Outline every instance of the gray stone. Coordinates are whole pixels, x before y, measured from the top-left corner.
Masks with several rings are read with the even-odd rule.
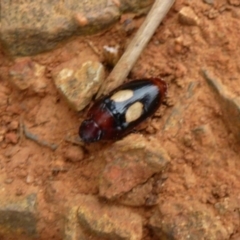
[[[25,0],[19,1],[3,0],[1,3],[1,25],[0,40],[5,48],[11,55],[17,55],[21,56],[32,55],[53,49],[61,42],[71,37],[71,36],[91,34],[98,32],[110,26],[118,20],[122,11],[139,11],[142,9],[146,9],[154,1],[150,0],[146,1],[142,0],[137,0],[133,1],[127,0],[123,1],[95,0],[86,1],[70,0],[66,1],[54,0],[41,0],[35,1]]]
[[[108,162],[103,172],[100,180],[99,189],[99,194],[104,197],[109,199],[113,199],[118,197],[130,191],[135,187],[146,182],[150,178],[156,173],[160,173],[164,170],[170,159],[166,151],[161,147],[161,143],[153,138],[150,140],[145,138],[141,135],[137,134],[130,134],[122,140],[115,143],[106,150],[104,151],[102,156],[103,160]]]
[[[90,233],[98,237],[98,239],[105,238],[103,239],[126,240],[138,240],[142,239],[142,220],[141,216],[135,213],[131,212],[128,208],[117,206],[112,205],[104,201],[101,201],[97,198],[93,196],[89,195],[82,195],[82,197],[78,199],[79,208],[78,211],[78,217],[80,224],[86,228]]]
[[[36,237],[37,235],[37,227],[36,229],[37,221],[35,216],[36,200],[36,195],[32,194],[18,201],[16,201],[9,199],[1,199],[0,208],[0,233],[3,229],[4,232],[8,232],[10,231],[14,234],[19,234],[19,232],[21,232],[28,235],[32,237]]]
[[[79,223],[78,218],[78,207],[74,207],[70,208],[67,214],[65,219],[64,236],[64,240],[86,240],[88,239],[83,232]]]
[[[219,101],[220,105],[223,115],[223,119],[230,130],[239,141],[240,141],[240,99],[239,97],[234,95],[227,90],[225,86],[221,83],[221,81],[212,76],[212,74],[205,70],[201,71],[207,82],[211,87],[214,91],[218,97],[217,100]]]
[[[67,101],[74,110],[79,111],[85,108],[89,104],[93,97],[97,92],[104,79],[105,74],[104,73],[104,68],[102,64],[98,62],[87,61],[82,64],[76,64],[76,59],[74,59],[65,64],[58,66],[58,68],[53,74],[54,83],[59,91]]]

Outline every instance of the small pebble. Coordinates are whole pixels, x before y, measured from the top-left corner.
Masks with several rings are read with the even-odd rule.
[[[26,183],[30,184],[33,183],[34,179],[32,175],[28,174],[26,178]]]
[[[199,24],[199,20],[196,14],[195,13],[192,9],[193,8],[188,7],[184,7],[180,10],[179,15],[179,22],[184,25],[188,25],[190,26],[197,25]]]
[[[83,149],[79,146],[71,146],[70,148],[69,146],[65,152],[64,156],[66,160],[72,162],[76,162],[81,161],[84,157],[84,153]]]
[[[13,181],[13,179],[11,178],[7,178],[7,180],[6,178],[4,182],[7,184],[11,184]]]
[[[191,135],[189,134],[185,134],[182,140],[183,140],[183,144],[187,147],[192,147],[192,142],[193,140]]]

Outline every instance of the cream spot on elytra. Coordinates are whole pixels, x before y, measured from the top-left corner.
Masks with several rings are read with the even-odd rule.
[[[126,122],[129,123],[136,120],[142,115],[143,109],[143,104],[140,102],[136,102],[130,106],[127,110],[125,116]]]
[[[128,90],[129,89],[125,90],[121,90],[112,95],[110,99],[116,102],[123,102],[131,98],[134,94],[132,90]]]

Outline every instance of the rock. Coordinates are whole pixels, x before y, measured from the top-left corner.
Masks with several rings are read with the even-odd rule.
[[[78,207],[73,207],[69,209],[65,219],[64,239],[65,240],[86,240],[88,239],[84,234],[81,228],[79,223],[77,214],[78,212]]]
[[[89,104],[93,97],[97,92],[104,79],[104,68],[102,64],[98,62],[94,62],[90,61],[85,62],[81,65],[76,65],[76,58],[63,65],[59,67],[54,71],[53,76],[55,84],[60,93],[61,93],[73,109],[79,111],[85,108]]]
[[[84,157],[84,153],[83,149],[79,146],[71,146],[67,148],[64,154],[64,156],[67,161],[76,162],[81,161]]]
[[[179,22],[184,25],[190,25],[188,26],[198,25],[199,23],[199,19],[195,13],[192,9],[193,8],[187,7],[183,7],[179,12],[178,19],[179,17]]]
[[[153,0],[134,0],[136,1],[128,0],[115,1],[103,0],[79,1],[78,0],[66,1],[55,1],[51,5],[48,0],[40,0],[32,2],[27,0],[13,2],[9,0],[7,0],[1,3],[1,19],[0,40],[7,51],[12,55],[24,56],[36,54],[53,49],[60,43],[73,36],[93,34],[105,29],[117,22],[121,12],[132,11],[138,12],[148,8],[153,2]]]
[[[240,99],[239,97],[234,95],[227,90],[225,86],[221,83],[221,81],[213,77],[208,71],[204,70],[202,70],[203,75],[207,82],[214,91],[218,97],[217,99],[221,108],[223,115],[223,119],[230,130],[234,135],[239,142],[240,140],[240,120],[239,122],[240,116]]]
[[[47,87],[47,81],[44,75],[45,71],[45,66],[40,65],[34,62],[29,58],[23,58],[21,59],[17,59],[15,63],[9,70],[9,74],[10,78],[9,77],[10,82],[20,90],[24,90],[29,89],[36,93],[44,93]]]
[[[8,233],[11,229],[11,235],[16,237],[16,239],[23,239],[23,238],[19,236],[22,232],[28,235],[32,238],[36,237],[37,233],[37,227],[36,229],[37,221],[37,220],[35,216],[36,200],[36,196],[37,195],[34,194],[30,195],[26,196],[28,197],[23,198],[18,201],[15,201],[9,198],[3,199],[3,195],[1,196],[0,209],[0,226],[1,232]]]
[[[229,233],[227,229],[223,223],[219,219],[218,215],[216,215],[214,210],[206,205],[192,200],[186,200],[167,199],[167,201],[159,206],[159,211],[155,211],[154,215],[151,218],[149,223],[150,227],[158,238],[165,239],[181,240],[190,239],[198,240],[205,239],[229,239],[231,233]]]
[[[100,180],[99,189],[99,194],[109,199],[112,199],[120,196],[130,191],[135,187],[146,182],[153,174],[158,173],[163,171],[169,161],[169,157],[165,150],[161,146],[159,142],[153,139],[149,141],[141,135],[135,134],[130,134],[122,140],[114,143],[113,145],[103,152],[103,159],[108,162],[103,172]]]
[[[128,208],[116,206],[109,204],[104,201],[102,202],[93,196],[87,195],[82,195],[78,200],[79,207],[78,212],[78,217],[80,224],[88,230],[88,231],[96,236],[108,239],[137,240],[142,239],[142,220],[141,216],[135,213],[131,212]]]

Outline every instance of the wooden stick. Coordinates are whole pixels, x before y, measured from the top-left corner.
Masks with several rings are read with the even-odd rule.
[[[141,26],[124,53],[112,71],[109,75],[100,89],[97,96],[98,98],[102,94],[106,94],[110,91],[122,84],[126,78],[139,57],[141,53],[149,41],[162,20],[168,12],[175,1],[176,0],[156,0],[146,18],[144,22]]]

